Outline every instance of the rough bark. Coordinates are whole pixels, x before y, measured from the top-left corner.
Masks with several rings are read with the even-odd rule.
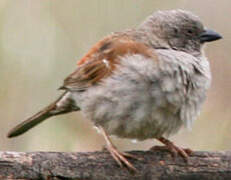
[[[95,180],[176,180],[180,179],[193,180],[218,180],[231,179],[231,152],[194,152],[189,159],[189,162],[185,162],[181,157],[172,158],[168,152],[153,151],[155,152],[147,151],[134,151],[129,152],[143,159],[139,160],[130,160],[137,169],[138,173],[133,173],[124,168],[120,168],[112,158],[108,152],[67,153],[63,152],[30,152],[26,153],[22,152],[0,152],[0,179],[56,179]]]

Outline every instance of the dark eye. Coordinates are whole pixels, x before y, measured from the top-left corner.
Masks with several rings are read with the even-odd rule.
[[[174,33],[177,34],[178,34],[178,29],[176,28],[174,28]]]
[[[193,34],[193,31],[190,29],[188,29],[187,32],[189,34]]]

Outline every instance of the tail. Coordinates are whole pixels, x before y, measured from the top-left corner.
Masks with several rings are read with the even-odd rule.
[[[13,137],[20,135],[24,133],[38,124],[42,122],[48,118],[52,116],[80,110],[78,106],[76,106],[74,101],[70,98],[70,95],[67,91],[61,95],[57,100],[42,110],[26,120],[21,123],[15,127],[11,130],[9,132],[7,136],[8,137],[10,138]]]

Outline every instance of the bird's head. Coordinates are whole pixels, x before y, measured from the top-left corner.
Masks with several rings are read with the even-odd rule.
[[[139,29],[144,30],[148,36],[149,41],[151,45],[157,48],[170,48],[176,50],[184,51],[191,54],[196,55],[200,55],[202,46],[205,42],[209,42],[217,40],[223,38],[219,34],[212,30],[206,29],[198,17],[190,12],[182,10],[170,10],[168,11],[159,11],[154,13],[150,16],[140,25]]]

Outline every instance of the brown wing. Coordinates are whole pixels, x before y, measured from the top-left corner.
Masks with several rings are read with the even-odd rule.
[[[91,86],[100,82],[104,78],[108,77],[113,71],[116,67],[116,64],[120,64],[120,57],[121,57],[127,54],[141,54],[148,57],[152,57],[153,53],[148,46],[143,43],[137,42],[131,38],[123,35],[119,36],[115,36],[111,35],[98,42],[83,58],[79,60],[78,64],[78,68],[64,80],[64,84],[62,88],[72,90],[83,90]]]

